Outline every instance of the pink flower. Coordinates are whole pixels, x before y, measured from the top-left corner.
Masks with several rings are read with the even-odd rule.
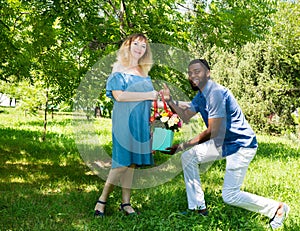
[[[177,125],[178,125],[179,128],[183,127],[182,126],[182,121],[180,120]]]

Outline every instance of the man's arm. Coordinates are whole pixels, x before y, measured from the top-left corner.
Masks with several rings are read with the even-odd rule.
[[[185,106],[184,107],[182,106],[177,102],[175,102],[171,99],[167,101],[166,101],[168,105],[172,110],[174,112],[181,118],[184,123],[188,123],[191,118],[197,113],[193,111],[189,108]]]
[[[171,147],[166,149],[166,150],[170,150],[169,154],[171,154],[171,155],[177,152],[185,150],[186,148],[194,146],[202,143],[214,138],[219,134],[221,126],[222,120],[225,118],[210,118],[212,119],[208,119],[208,125],[207,129],[202,132],[190,140],[186,142],[180,144],[176,144]]]
[[[174,112],[182,119],[184,123],[188,123],[190,119],[191,118],[197,113],[191,110],[190,109],[190,108],[185,105],[184,106],[178,103],[178,101],[174,102],[170,94],[170,91],[166,84],[164,84],[164,88],[162,91],[163,96],[165,99],[168,105],[172,110]]]
[[[208,119],[208,125],[207,129],[202,132],[190,140],[184,143],[183,144],[183,145],[185,148],[199,144],[200,144],[214,138],[218,136],[223,118],[211,118],[213,119]]]

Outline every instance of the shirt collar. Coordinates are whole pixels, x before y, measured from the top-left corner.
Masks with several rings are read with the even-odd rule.
[[[213,81],[210,79],[209,78],[202,92],[200,91],[204,96],[206,96],[210,90],[213,84]]]

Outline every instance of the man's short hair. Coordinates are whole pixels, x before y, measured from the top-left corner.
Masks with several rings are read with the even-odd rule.
[[[210,67],[208,63],[205,59],[195,59],[191,61],[188,66],[192,65],[196,63],[199,63],[203,65],[209,70],[210,70]]]

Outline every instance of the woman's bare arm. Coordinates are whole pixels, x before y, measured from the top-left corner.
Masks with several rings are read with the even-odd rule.
[[[158,92],[157,91],[141,92],[132,92],[117,90],[113,90],[115,91],[112,91],[113,96],[117,102],[131,102],[149,100],[156,100],[158,96]]]

